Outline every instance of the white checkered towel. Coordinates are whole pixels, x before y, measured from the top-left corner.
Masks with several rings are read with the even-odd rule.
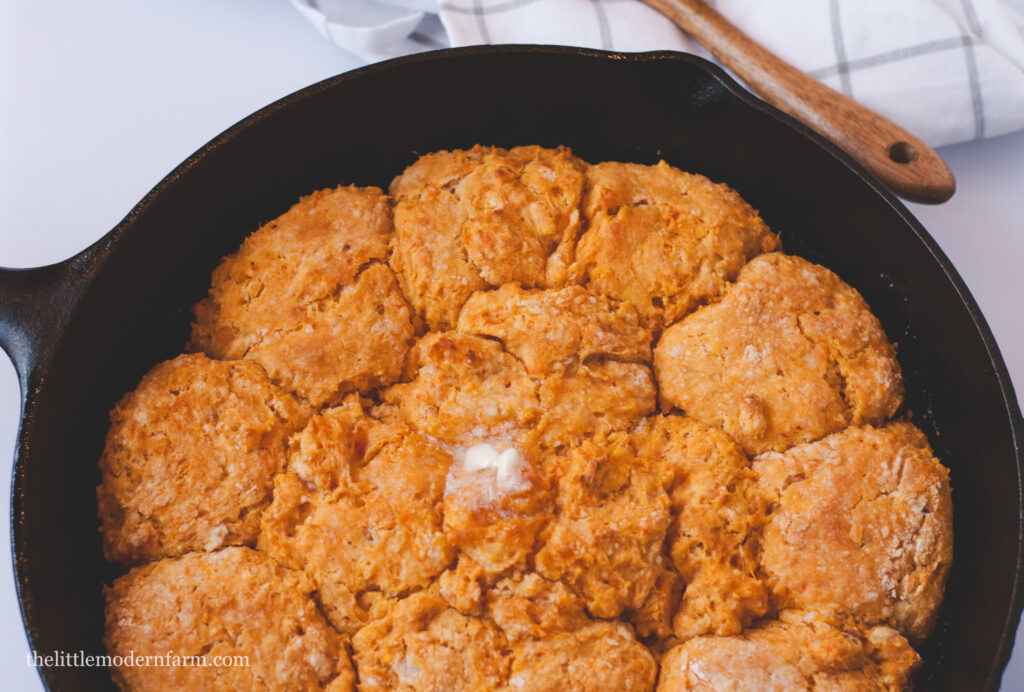
[[[790,63],[906,127],[933,146],[997,135],[1024,128],[1024,0],[719,0],[709,3],[751,37]],[[368,62],[443,47],[482,44],[528,43],[570,45],[629,52],[667,49],[707,54],[665,18],[637,0],[291,0],[325,37]]]

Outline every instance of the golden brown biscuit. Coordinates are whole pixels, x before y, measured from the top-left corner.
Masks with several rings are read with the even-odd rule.
[[[225,692],[249,689],[290,691],[327,689],[333,692],[353,691],[355,679],[342,637],[327,624],[312,598],[314,586],[304,574],[286,568],[250,548],[234,547],[211,553],[193,553],[135,568],[106,590],[106,647],[110,656],[167,656],[191,657],[192,665],[127,665],[111,669],[115,680],[122,690],[217,690]],[[215,657],[229,657],[234,665],[216,665]],[[205,657],[206,666],[195,662]]]
[[[531,374],[538,375],[557,372],[568,366],[597,357],[609,358],[628,363],[649,363],[651,359],[651,332],[641,326],[636,310],[629,304],[615,302],[576,286],[547,290],[528,290],[514,284],[507,284],[495,290],[478,292],[467,301],[459,316],[457,329],[461,332],[500,339],[508,352],[516,356]]]
[[[664,407],[677,406],[692,418],[727,431],[749,454],[785,449],[795,444],[816,440],[849,424],[881,423],[894,414],[902,401],[902,381],[894,349],[861,296],[829,270],[797,257],[773,253],[757,257],[746,265],[720,302],[703,308],[665,331],[655,349],[654,365]]]
[[[529,459],[514,451],[515,456],[510,464],[501,465],[496,458],[483,468],[472,468],[468,462],[473,449],[457,448],[453,450],[455,459],[448,472],[443,504],[445,536],[449,543],[487,575],[495,575],[511,569],[525,569],[534,550],[537,534],[551,517],[553,508],[547,480]],[[492,448],[484,453],[492,455],[500,450]]]
[[[585,437],[596,437],[627,428],[656,408],[656,392],[651,372],[646,365],[608,360],[567,366],[552,375],[530,375],[519,360],[492,339],[456,332],[431,333],[417,343],[410,355],[411,381],[391,387],[382,396],[388,407],[397,407],[415,428],[448,444],[468,446],[487,441],[503,448],[514,447],[527,454],[533,448],[558,449],[581,442]]]
[[[422,157],[392,182],[390,191],[395,200],[395,240],[391,262],[406,296],[434,331],[453,327],[463,303],[477,290],[514,281],[529,286],[559,285],[564,279],[571,244],[578,234],[584,163],[563,148],[554,150],[534,146],[520,147],[509,150],[479,146],[467,151],[441,151]]]
[[[312,418],[294,444],[287,471],[276,478],[273,503],[264,514],[258,547],[290,566],[307,570],[317,583],[320,599],[333,626],[350,633],[370,617],[378,597],[395,597],[409,590],[427,587],[450,563],[454,555],[442,528],[442,504],[446,477],[453,458],[425,436],[402,426],[368,420],[353,397],[342,406],[327,410]]]
[[[415,428],[445,443],[456,445],[471,445],[493,439],[510,439],[529,427],[539,414],[536,384],[527,374],[521,363],[493,340],[454,332],[430,333],[417,343],[409,357],[415,376],[410,382],[393,386],[383,394],[384,401],[396,405]]]
[[[533,572],[522,574],[516,574],[497,583],[486,593],[486,606],[489,615],[510,641],[539,639],[551,634],[578,630],[591,621],[586,614],[584,601],[561,582],[547,580]]]
[[[539,444],[543,449],[562,450],[570,445],[579,444],[585,439],[601,439],[614,432],[626,430],[643,417],[654,412],[657,406],[656,389],[650,368],[645,364],[598,361],[568,368],[564,373],[542,379],[538,392],[541,413],[528,438],[528,444]]]
[[[397,381],[414,334],[413,315],[391,271],[383,264],[393,230],[388,199],[376,188],[339,187],[333,190],[321,190],[304,198],[287,212],[249,236],[237,253],[224,259],[213,273],[210,295],[196,306],[191,346],[216,358],[255,360],[263,366],[277,384],[309,400],[313,405],[336,404],[350,391],[365,391]]]
[[[642,692],[653,692],[657,675],[657,664],[650,651],[636,640],[628,627],[620,623],[594,622],[574,632],[558,633],[540,639],[523,641],[514,645],[511,652],[511,667],[506,692],[604,692],[608,690]]]
[[[735,637],[705,636],[693,639],[667,652],[662,658],[657,692],[725,692],[747,690],[762,692],[790,692],[796,690],[813,690],[837,692],[896,692],[909,688],[909,675],[921,659],[902,636],[888,627],[875,627],[863,633],[836,629],[811,614],[789,611],[781,614],[781,620],[766,622]]]
[[[952,558],[952,523],[949,472],[934,457],[923,434],[910,423],[896,422],[883,428],[853,427],[783,453],[767,453],[755,459],[752,465],[772,503],[765,532],[761,564],[778,607],[808,608],[830,614],[851,616],[863,624],[888,624],[913,640],[923,639],[932,629]]]
[[[616,618],[624,611],[641,607],[654,587],[663,568],[662,546],[670,520],[669,500],[658,477],[636,462],[626,436],[618,435],[600,444],[589,441],[551,462],[551,475],[557,479],[557,517],[542,533],[543,545],[535,556],[536,571],[546,579],[563,581],[583,598],[591,615],[602,618]]]
[[[777,249],[778,241],[754,210],[726,185],[714,183],[703,176],[685,173],[662,162],[655,166],[609,162],[587,167],[583,209],[588,228],[578,242],[571,272],[573,280],[600,294],[632,303],[650,326],[657,329],[672,324],[697,305],[719,294],[750,257]]]
[[[671,415],[646,420],[634,433],[640,457],[645,459],[660,476],[671,500],[672,521],[666,544],[674,567],[686,587],[671,626],[676,636],[685,639],[704,634],[735,634],[768,611],[768,594],[757,573],[761,534],[765,519],[766,501],[757,486],[756,477],[746,456],[725,433],[687,418]]]
[[[578,286],[531,291],[509,283],[498,290],[478,292],[465,304],[458,321],[458,331],[499,339],[508,353],[516,357],[538,385],[539,416],[531,426],[525,444],[553,450],[581,442],[585,437],[599,437],[626,428],[656,409],[656,392],[650,369],[650,331],[640,326],[636,311],[629,305],[597,296]]]
[[[358,671],[360,692],[388,691],[403,692],[482,692],[500,689],[507,678],[508,662],[502,652],[506,642],[495,626],[489,620],[467,616],[449,607],[441,597],[430,591],[423,591],[390,605],[383,616],[362,628],[353,637],[354,658]]]
[[[192,551],[212,550],[225,545],[254,544],[259,528],[260,514],[270,502],[274,475],[285,467],[285,439],[308,419],[309,411],[293,398],[277,389],[258,365],[242,361],[228,362],[211,360],[202,355],[183,355],[154,367],[134,391],[125,395],[111,413],[111,424],[99,466],[103,478],[97,494],[106,559],[128,565]]]

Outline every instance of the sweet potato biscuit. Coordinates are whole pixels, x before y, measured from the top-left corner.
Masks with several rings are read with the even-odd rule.
[[[447,474],[443,505],[445,538],[464,556],[476,564],[484,574],[495,575],[511,569],[524,569],[534,550],[537,534],[551,517],[553,507],[547,480],[529,459],[516,454],[518,461],[509,468],[468,468],[465,462],[467,451],[455,449],[455,460]]]
[[[767,622],[738,636],[704,636],[693,639],[669,651],[662,658],[658,692],[721,692],[731,690],[757,690],[767,692],[788,692],[795,690],[872,691],[886,692],[906,689],[910,675],[920,658],[898,633],[886,627],[876,627],[864,633],[842,631],[801,612],[783,613],[784,620]]]
[[[441,151],[422,157],[392,182],[390,191],[395,200],[395,239],[391,261],[406,297],[434,330],[453,327],[464,302],[477,290],[516,281],[528,287],[558,285],[564,280],[569,254],[580,227],[579,201],[582,193],[584,163],[564,149],[553,150],[529,145],[508,150],[480,146],[468,151]]]
[[[517,359],[505,352],[500,344],[492,340],[456,332],[430,333],[416,344],[409,358],[415,377],[408,383],[394,386],[382,395],[386,402],[396,404],[415,428],[448,444],[471,445],[491,439],[509,438],[528,428],[538,415],[537,386]]]
[[[558,479],[556,520],[541,534],[543,543],[535,558],[536,571],[546,579],[563,581],[583,598],[591,615],[602,618],[616,618],[624,611],[641,607],[664,569],[662,547],[670,519],[669,500],[658,477],[636,462],[626,436],[619,435],[603,444],[588,441],[552,462],[552,475]]]
[[[585,437],[600,436],[627,428],[656,408],[656,392],[651,371],[645,364],[598,360],[568,367],[549,375],[531,375],[519,360],[494,340],[459,332],[430,333],[417,343],[410,355],[410,370],[415,374],[409,382],[393,386],[382,395],[387,405],[397,407],[415,428],[446,443],[465,446],[498,440],[504,447],[558,449],[581,442]]]
[[[765,532],[761,564],[778,607],[806,608],[841,616],[851,616],[863,624],[888,624],[913,640],[923,639],[932,629],[952,557],[952,522],[949,471],[933,457],[924,435],[909,423],[897,422],[882,428],[854,427],[782,453],[767,453],[752,463],[762,486],[773,502]]]
[[[438,592],[450,606],[465,614],[479,616],[484,614],[485,594],[490,585],[494,580],[494,575],[489,573],[468,557],[460,556],[454,565],[440,575],[436,582]]]
[[[650,369],[650,332],[640,326],[637,314],[631,306],[594,295],[577,286],[544,290],[528,290],[509,283],[498,290],[475,293],[462,309],[458,323],[458,331],[499,339],[507,351],[518,359],[538,386],[539,416],[531,428],[528,445],[535,443],[546,449],[556,449],[581,442],[587,436],[600,437],[617,430],[623,430],[656,409],[656,391]]]
[[[453,458],[433,442],[415,431],[367,419],[353,398],[342,406],[327,410],[313,418],[297,439],[287,471],[276,478],[273,503],[263,516],[259,547],[292,567],[306,569],[317,583],[320,599],[333,626],[350,633],[369,618],[378,597],[395,597],[409,590],[428,586],[451,562],[454,554],[443,533],[442,506],[446,475]]]
[[[919,657],[903,637],[889,627],[876,627],[863,632],[838,630],[811,614],[790,610],[781,614],[781,620],[762,623],[738,636],[704,636],[693,639],[667,652],[662,658],[657,692],[720,692],[754,690],[761,692],[790,692],[796,690],[814,690],[840,692],[894,692],[907,689],[910,674],[919,662]]]
[[[327,624],[312,598],[314,586],[304,574],[286,568],[250,548],[234,547],[211,553],[193,553],[135,568],[106,590],[106,646],[110,656],[154,656],[205,657],[206,665],[137,665],[112,668],[113,677],[122,690],[282,690],[324,690],[346,692],[354,689],[355,677],[341,636]]]
[[[666,330],[655,348],[654,365],[664,407],[677,406],[691,417],[727,431],[749,453],[781,451],[793,445],[814,440],[851,424],[880,423],[893,415],[902,401],[902,381],[894,349],[861,296],[827,269],[796,257],[773,253],[757,257],[746,266],[718,304],[707,306]]]
[[[191,346],[215,358],[252,359],[264,366],[275,382],[309,400],[313,405],[336,404],[350,391],[367,391],[397,380],[415,332],[412,313],[390,270],[383,264],[393,230],[388,199],[376,188],[341,187],[313,193],[247,238],[237,253],[224,259],[214,272],[209,296],[196,306]]]
[[[632,303],[650,326],[657,328],[674,323],[694,307],[720,293],[728,281],[732,280],[746,261],[757,254],[778,249],[778,241],[755,211],[726,185],[713,183],[703,176],[684,173],[661,161],[656,167],[622,163],[601,163],[587,168],[583,211],[588,227],[576,247],[571,277],[595,292]]]
[[[596,361],[567,369],[564,373],[547,377],[541,381],[538,391],[541,413],[528,439],[545,449],[560,450],[570,445],[579,444],[585,439],[601,439],[616,431],[626,430],[643,417],[654,412],[657,406],[656,389],[650,368],[645,364]]]
[[[423,591],[390,605],[383,616],[362,628],[353,638],[354,659],[358,670],[360,692],[386,691],[405,692],[479,692],[502,689],[507,677],[508,662],[502,651],[506,643],[502,635],[492,623],[485,619],[467,616],[449,607],[441,597],[430,591]]]
[[[514,645],[510,654],[511,664],[507,692],[604,692],[608,690],[642,692],[653,692],[657,675],[657,664],[650,651],[636,640],[628,627],[620,623],[594,622],[574,632],[557,633],[544,638],[527,640]]]
[[[578,630],[591,621],[586,614],[584,601],[561,582],[547,580],[533,572],[516,574],[498,582],[486,594],[487,613],[510,641],[538,639],[553,634]]]
[[[703,634],[735,634],[768,611],[767,592],[757,573],[761,533],[765,519],[766,501],[757,486],[756,477],[745,455],[725,433],[687,418],[672,415],[658,417],[645,422],[634,434],[639,456],[647,460],[660,476],[671,500],[672,518],[667,543],[673,566],[686,586],[672,624],[675,636],[686,639]]]
[[[111,425],[99,465],[103,479],[97,493],[105,556],[113,562],[129,565],[198,550],[212,550],[223,546],[255,543],[261,513],[270,502],[274,475],[285,467],[286,438],[308,419],[309,411],[289,395],[278,390],[256,363],[215,361],[200,355],[183,355],[154,367],[134,391],[125,395],[111,413]]]
[[[546,290],[528,290],[514,284],[507,284],[495,290],[478,292],[467,301],[459,316],[457,330],[462,332],[500,339],[508,352],[516,356],[531,374],[538,375],[557,372],[569,365],[587,361],[596,357],[632,363],[649,363],[651,359],[651,332],[641,326],[635,309],[627,303],[619,303],[594,294],[578,286]]]

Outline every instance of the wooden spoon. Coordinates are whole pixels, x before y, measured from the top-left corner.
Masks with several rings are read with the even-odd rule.
[[[910,201],[937,204],[947,200],[955,193],[956,183],[952,172],[938,154],[916,137],[897,125],[803,73],[760,46],[701,0],[642,0],[647,4],[661,12],[703,44],[714,56],[746,82],[749,87],[769,103],[807,125],[849,153],[898,195]]]

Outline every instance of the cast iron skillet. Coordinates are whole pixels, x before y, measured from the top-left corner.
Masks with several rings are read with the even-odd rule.
[[[113,231],[77,256],[47,268],[0,271],[0,341],[17,366],[24,404],[14,470],[13,539],[17,586],[30,643],[34,650],[102,652],[102,587],[117,574],[102,560],[94,491],[109,409],[153,365],[182,351],[189,329],[190,307],[205,294],[213,266],[251,232],[312,190],[343,183],[383,186],[420,153],[481,143],[568,145],[585,160],[658,161],[729,182],[781,233],[785,249],[830,267],[863,294],[898,347],[907,385],[907,405],[952,473],[955,511],[955,560],[937,630],[922,651],[926,661],[916,683],[921,690],[996,689],[1008,658],[1021,609],[1022,501],[1020,477],[1024,425],[1003,360],[977,306],[947,258],[909,212],[853,160],[799,124],[749,95],[718,68],[698,58],[675,53],[627,55],[550,47],[480,47],[422,54],[350,72],[299,91],[242,121],[189,158],[151,191]],[[104,669],[50,668],[40,672],[51,690],[110,689],[110,677]]]

